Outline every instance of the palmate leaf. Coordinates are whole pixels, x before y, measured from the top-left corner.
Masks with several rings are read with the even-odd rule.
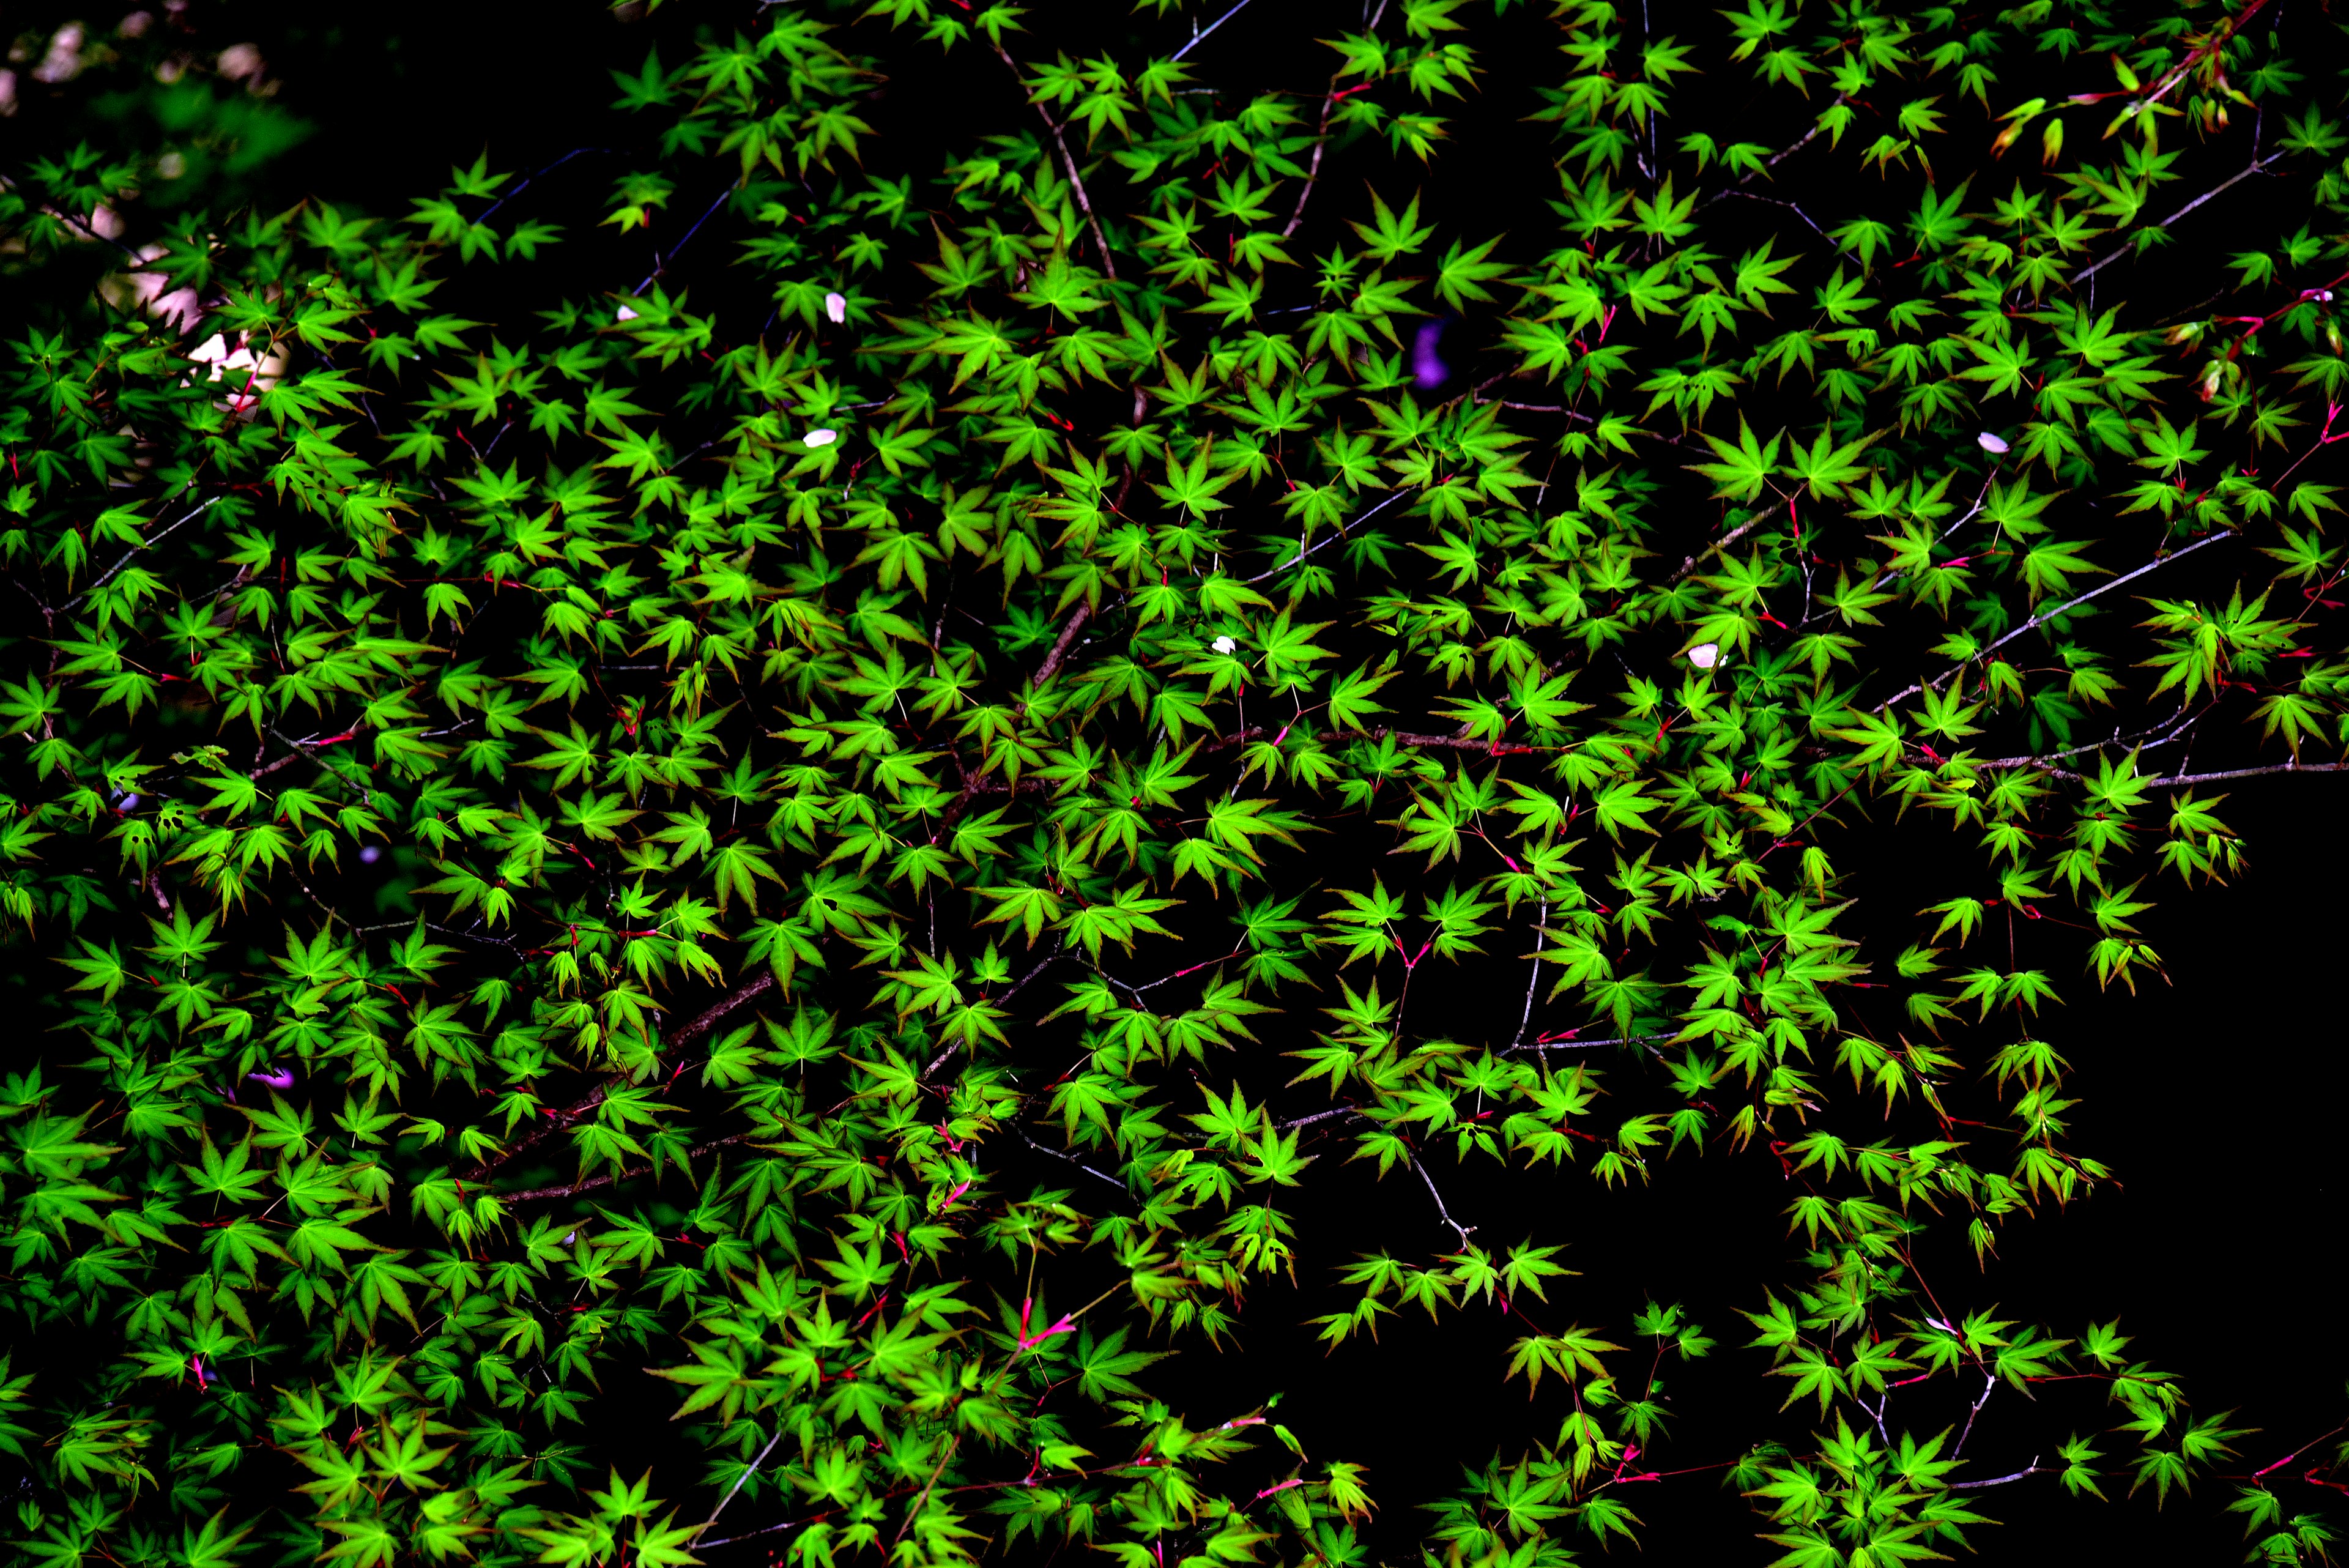
[[[1749,502],[1757,497],[1775,467],[1782,434],[1774,434],[1766,444],[1758,443],[1750,427],[1741,419],[1739,440],[1734,445],[1707,433],[1704,438],[1723,461],[1717,463],[1689,465],[1715,483],[1714,495]]]

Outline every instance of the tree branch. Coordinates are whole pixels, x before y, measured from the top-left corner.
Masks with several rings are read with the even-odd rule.
[[[564,1198],[610,1186],[655,1172],[655,1166],[646,1166],[586,1179],[564,1186],[533,1189],[518,1193],[498,1195],[503,1202],[509,1203]],[[688,1152],[687,1158],[696,1158],[718,1148],[742,1142],[747,1135],[733,1135],[693,1147]]]
[[[2200,206],[2245,179],[2261,171],[2284,155],[2281,151],[2264,159],[2256,161],[2226,182],[2193,200],[2159,223],[2158,227],[2166,230]],[[2113,262],[2137,250],[2134,243],[2124,244],[2073,276],[2070,281],[2075,285],[2086,280]]]
[[[1960,1455],[1980,1412],[1998,1384],[1995,1373],[1985,1372],[1985,1386],[1980,1397],[1974,1401],[1956,1444],[1951,1450],[1951,1458],[1955,1459]]]
[[[1674,1038],[1671,1033],[1664,1033],[1591,1040],[1538,1040],[1506,1048],[1504,1054],[1508,1051],[1579,1050],[1627,1044],[1648,1044]]]
[[[1080,173],[1065,140],[1061,126],[1056,123],[1043,105],[1030,98],[1030,101],[1051,135],[1082,213],[1092,234],[1102,261],[1104,273],[1112,281],[1118,280],[1113,260]],[[1026,96],[1027,87],[1009,52],[999,46],[997,53]]]
[[[2178,560],[2211,544],[2237,536],[2230,532],[2215,533],[2179,550],[2168,554],[2048,610],[2044,610],[1981,650],[1970,663],[1987,659],[1992,652],[2077,606],[2090,601],[2167,564]],[[1873,711],[1879,714],[1893,704],[1959,673],[1965,666],[1960,663],[1929,682],[1918,682],[1879,703]]]
[[[1293,566],[1333,543],[1349,536],[1348,530],[1357,524],[1365,524],[1388,507],[1405,497],[1410,493],[1398,491],[1358,518],[1342,523],[1337,530],[1309,548],[1302,547],[1289,559],[1244,581],[1244,586],[1253,586]]]
[[[1750,171],[1733,185],[1723,189],[1702,202],[1696,210],[1701,212],[1721,199],[1742,192],[1743,188],[1809,144],[1824,130],[1823,116],[1798,140],[1766,160],[1761,170]],[[1848,94],[1838,94],[1830,108],[1842,107],[1848,99]]]
[[[1073,1155],[1040,1143],[1029,1137],[1024,1129],[1014,1128],[1030,1147],[1061,1159],[1131,1196],[1130,1190],[1125,1183],[1104,1174],[1084,1163]]]
[[[713,1525],[750,1477],[760,1469],[787,1429],[787,1424],[779,1418],[777,1430],[749,1466],[737,1478],[732,1486],[713,1510],[712,1514],[688,1538],[687,1546],[691,1547],[702,1533]]]
[[[1530,1014],[1540,973],[1541,951],[1540,939],[1547,918],[1547,900],[1545,896],[1541,900],[1536,926],[1536,950],[1532,956],[1532,961],[1519,1027],[1513,1040],[1511,1050],[1521,1045],[1530,1022]]]
[[[1077,637],[1092,614],[1090,603],[1080,603],[1065,623],[1055,643],[1031,680],[1031,688],[1040,687],[1057,671]]]
[[[1191,40],[1175,52],[1170,60],[1179,61],[1206,37],[1249,4],[1251,0],[1238,0],[1231,7],[1206,28],[1195,34]]]
[[[612,1085],[626,1077],[625,1073],[609,1075],[580,1101],[550,1115],[543,1124],[509,1149],[481,1163],[458,1179],[461,1181],[480,1182],[508,1163],[589,1113],[603,1102]],[[774,977],[770,971],[729,994],[667,1038],[664,1044],[674,1048],[708,1031],[733,1011],[774,987]],[[550,1189],[510,1197],[509,1201],[524,1197],[562,1196],[578,1189]],[[604,1179],[586,1183],[589,1187],[609,1184]]]
[[[1723,538],[1704,550],[1685,559],[1681,567],[1667,579],[1666,586],[1675,585],[1690,575],[1700,563],[1722,553],[1787,506],[1790,498],[1781,497],[1779,501],[1742,524]]]
[[[1443,1223],[1455,1232],[1464,1251],[1469,1246],[1468,1239],[1477,1227],[1463,1227],[1452,1219],[1442,1197],[1422,1161],[1413,1160],[1413,1168],[1421,1176],[1436,1205]]]
[[[2043,1472],[2035,1455],[2033,1460],[2026,1468],[2003,1476],[1978,1480],[1950,1483],[1949,1490],[1972,1490],[2003,1485]],[[2046,1469],[2052,1471],[2053,1466]]]
[[[770,970],[730,993],[669,1036],[666,1044],[672,1047],[682,1044],[706,1032],[740,1007],[773,989],[776,981]]]
[[[2349,772],[2349,763],[2303,763],[2295,761],[2284,763],[2230,770],[2169,775],[2142,781],[2147,788],[2211,783],[2276,774],[2322,774]]]
[[[181,526],[215,504],[222,497],[216,496],[202,503],[150,537],[132,546],[86,589],[57,607],[55,613],[61,614],[70,611],[111,580],[139,554],[152,548]]]

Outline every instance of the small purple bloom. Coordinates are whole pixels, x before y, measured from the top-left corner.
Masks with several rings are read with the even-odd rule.
[[[295,1073],[290,1069],[280,1069],[273,1072],[256,1072],[246,1075],[247,1080],[261,1083],[269,1087],[281,1091],[291,1087],[295,1082]]]
[[[1449,369],[1437,351],[1446,322],[1437,319],[1424,323],[1416,331],[1413,353],[1413,371],[1415,383],[1422,390],[1432,390],[1441,386],[1451,375]]]
[[[358,857],[363,864],[372,864],[379,860],[382,851],[378,846],[369,845],[361,848]]]

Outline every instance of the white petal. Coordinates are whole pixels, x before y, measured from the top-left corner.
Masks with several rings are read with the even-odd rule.
[[[1236,651],[1237,645],[1235,639],[1228,636],[1218,636],[1212,644],[1213,649],[1219,654],[1230,654]]]
[[[1977,441],[1982,449],[1993,454],[2003,454],[2009,451],[2009,443],[1997,435],[1985,431],[1978,434]]]
[[[824,297],[825,311],[829,319],[835,324],[843,323],[845,319],[847,302],[843,296],[836,292],[829,292]]]
[[[833,443],[838,438],[838,431],[829,429],[820,428],[809,431],[802,439],[805,445],[810,448],[818,448]]]
[[[1688,650],[1687,656],[1691,663],[1700,669],[1712,669],[1718,663],[1720,652],[1718,645],[1713,643],[1705,643],[1694,647]]]
[[[624,305],[618,307],[616,314],[616,319],[623,322],[638,318],[638,313],[629,306]]]

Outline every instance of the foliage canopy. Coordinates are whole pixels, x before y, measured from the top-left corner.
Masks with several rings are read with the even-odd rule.
[[[2313,1560],[2329,1529],[2114,1324],[2041,1324],[1976,1275],[2006,1224],[2084,1196],[2113,1173],[2066,1138],[2072,1066],[2048,1033],[2061,993],[2160,976],[2141,929],[2156,896],[2237,868],[2223,791],[2253,774],[2331,770],[2349,740],[2328,462],[2349,379],[2338,321],[2349,200],[2330,21],[2302,7],[2039,0],[2002,12],[1761,0],[1727,11],[1398,0],[1296,27],[1241,6],[704,5],[697,43],[616,76],[637,140],[510,174],[486,157],[403,212],[161,199],[201,150],[234,163],[236,84],[116,145],[47,148],[6,171],[0,262],[24,301],[5,364],[0,891],[14,998],[44,1043],[0,1083],[7,1263],[0,1448],[26,1470],[11,1549],[36,1563],[690,1563],[741,1539],[802,1563],[938,1563],[1088,1543],[1123,1563],[1557,1563],[1646,1532],[1627,1483],[1709,1465],[1748,1498],[1780,1563],[1880,1565],[1962,1550],[2008,1483],[2166,1498],[2215,1471],[2263,1560]],[[1319,1340],[1370,1368],[1383,1319],[1509,1314],[1507,1359],[1545,1423],[1422,1520],[1371,1519],[1371,1477],[1273,1407],[1193,1408],[1164,1355],[1228,1345],[1303,1274],[1343,1285]],[[1477,1216],[1445,1198],[1462,1167],[1578,1172],[1578,1206],[1699,1158],[1782,1199],[1788,1255],[1729,1324],[1660,1302],[1614,1322],[1570,1270],[1576,1210]],[[1747,1374],[1785,1402],[1729,1454],[1672,1454],[1666,1421]],[[168,30],[100,45],[33,95],[127,90],[178,47]],[[1335,1252],[1299,1220],[1319,1191],[1380,1207],[1385,1251]],[[1498,125],[1549,183],[1496,194],[1475,161]],[[2163,264],[2223,213],[2253,249]],[[623,1429],[660,1378],[674,1438]],[[2028,1468],[1977,1475],[1976,1418]]]

